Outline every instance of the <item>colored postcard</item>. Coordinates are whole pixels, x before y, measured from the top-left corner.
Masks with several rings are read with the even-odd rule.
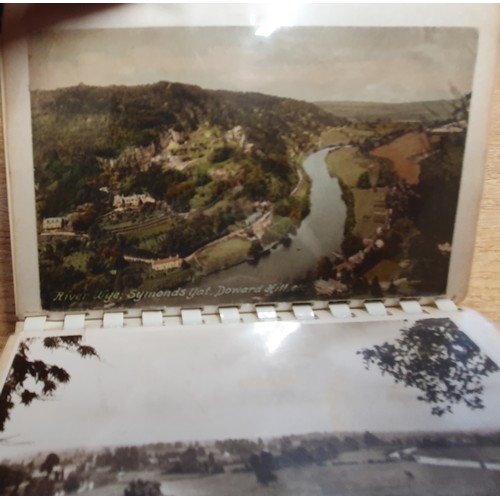
[[[41,297],[43,309],[53,310],[115,307],[172,306],[439,295],[446,293],[468,123],[478,31],[470,28],[295,27],[283,27],[271,33],[249,27],[181,27],[42,31],[29,37],[29,71]]]

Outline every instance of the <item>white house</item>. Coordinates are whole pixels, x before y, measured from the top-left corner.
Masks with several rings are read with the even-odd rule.
[[[176,269],[180,268],[184,260],[177,255],[163,259],[159,259],[152,262],[152,269],[156,271],[160,271]]]
[[[65,223],[65,219],[62,217],[49,217],[42,220],[42,226],[43,230],[55,230],[62,229]]]
[[[133,194],[128,196],[118,195],[118,194],[114,196],[113,203],[113,207],[118,208],[137,208],[141,205],[147,203],[154,203],[155,199],[148,194]]]

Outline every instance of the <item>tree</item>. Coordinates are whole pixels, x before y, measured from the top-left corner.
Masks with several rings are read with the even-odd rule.
[[[55,485],[53,481],[45,477],[40,478],[32,478],[22,493],[26,496],[54,496],[55,492]]]
[[[86,204],[85,208],[75,214],[72,219],[72,224],[75,231],[87,231],[94,223],[98,215],[96,208],[93,204]]]
[[[383,297],[383,292],[380,285],[379,278],[375,276],[372,281],[370,287],[370,292],[372,296],[376,298],[379,298]]]
[[[331,260],[326,256],[321,256],[318,260],[316,273],[318,278],[325,279],[330,279],[334,274],[333,270],[333,266]]]
[[[249,457],[249,463],[256,476],[258,482],[264,486],[268,486],[270,482],[277,481],[277,476],[273,473],[274,465],[274,461],[273,457],[271,453],[262,451],[260,454],[254,453]]]
[[[359,189],[369,189],[372,187],[370,181],[370,177],[368,171],[365,171],[359,176],[356,187]]]
[[[0,432],[5,431],[5,424],[9,420],[11,412],[17,402],[27,406],[37,399],[52,395],[60,384],[68,383],[71,375],[63,368],[56,365],[51,365],[41,360],[32,360],[29,356],[32,339],[21,343],[12,363],[10,371],[0,396]],[[48,337],[42,340],[45,348],[52,349],[61,348],[78,353],[82,357],[98,357],[94,347],[82,345],[80,336],[67,336],[65,337]]]
[[[54,467],[60,463],[60,459],[58,455],[54,453],[49,453],[51,454],[48,454],[45,460],[42,464],[40,468],[41,473],[42,472],[46,472],[48,477],[52,471]]]
[[[26,479],[26,474],[23,469],[9,466],[4,464],[0,464],[0,495],[14,494],[17,492],[19,485]]]
[[[224,473],[224,469],[223,466],[216,462],[214,454],[211,451],[208,455],[207,468],[209,473],[211,474],[215,474]],[[198,449],[198,454],[200,454]]]
[[[253,240],[250,247],[249,252],[248,250],[248,255],[253,261],[258,262],[259,259],[263,251],[263,247],[262,246],[258,240]]]
[[[407,218],[413,221],[417,220],[420,214],[421,206],[421,194],[412,186],[403,180],[396,184],[392,185],[386,194],[385,203],[386,207],[391,211],[391,219],[392,223],[402,218]]]
[[[129,482],[128,486],[125,488],[124,493],[125,496],[162,496],[160,483],[153,481],[139,479],[134,481]]]
[[[417,399],[431,405],[431,414],[439,416],[453,412],[453,406],[462,403],[472,410],[485,408],[482,398],[483,389],[482,379],[499,370],[498,366],[475,345],[465,333],[460,330],[450,319],[444,318],[418,320],[411,328],[401,330],[401,337],[393,343],[388,342],[358,351],[363,358],[366,369],[373,365],[379,368],[382,373],[392,376],[396,382],[419,390],[422,394]]]
[[[343,240],[341,244],[341,249],[343,254],[346,258],[350,257],[358,252],[364,248],[363,242],[361,238],[357,235],[351,235],[346,236]]]
[[[66,479],[63,484],[63,488],[66,493],[72,493],[77,491],[80,486],[80,480],[77,474],[73,473],[70,473]]]
[[[363,440],[364,444],[368,447],[379,446],[383,444],[383,441],[378,438],[377,436],[372,433],[368,431],[366,431],[363,436]]]
[[[138,470],[140,466],[140,460],[139,451],[137,447],[134,446],[130,447],[120,447],[116,449],[113,459],[114,465],[114,470],[123,470],[127,471],[134,470]]]

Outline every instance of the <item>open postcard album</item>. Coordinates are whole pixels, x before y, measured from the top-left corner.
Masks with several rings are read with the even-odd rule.
[[[284,12],[275,5],[170,5],[133,5],[41,12],[36,7],[6,6],[2,28],[3,102],[18,327],[4,351],[0,367],[0,494],[496,494],[500,492],[500,332],[479,314],[456,306],[466,293],[477,219],[495,68],[499,17],[496,5],[290,5]]]

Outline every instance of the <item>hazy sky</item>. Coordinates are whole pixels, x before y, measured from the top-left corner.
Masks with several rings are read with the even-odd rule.
[[[241,438],[275,437],[295,433],[349,431],[396,431],[490,430],[499,428],[500,392],[500,373],[484,379],[484,410],[471,411],[462,404],[456,407],[453,414],[442,417],[431,416],[431,406],[416,399],[420,391],[402,386],[373,368],[366,371],[357,350],[396,339],[401,328],[412,325],[401,321],[374,321],[366,323],[300,325],[296,322],[264,323],[235,327],[222,325],[175,329],[87,333],[86,342],[96,348],[101,359],[83,359],[77,354],[58,349],[52,352],[42,347],[40,340],[34,340],[31,349],[31,356],[67,368],[72,378],[69,383],[58,388],[54,396],[44,401],[34,401],[28,408],[17,404],[0,438],[0,459],[39,450],[50,451],[63,447],[92,446],[103,445]],[[491,325],[472,325],[485,336],[491,335]]]
[[[202,27],[196,28],[148,28],[92,30],[64,30],[35,34],[30,40],[30,61],[31,89],[52,89],[80,84],[97,85],[121,84],[130,85],[152,83],[162,80],[195,84],[205,88],[257,92],[312,101],[323,100],[344,100],[397,102],[451,98],[450,83],[463,93],[471,90],[478,33],[474,29],[450,28],[359,28],[301,27],[281,28],[268,37],[256,36],[252,28]]]

